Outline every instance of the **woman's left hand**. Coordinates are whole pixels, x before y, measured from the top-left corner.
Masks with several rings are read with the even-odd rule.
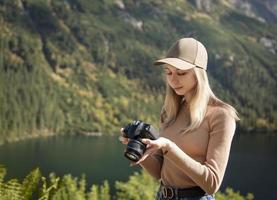
[[[171,141],[169,139],[162,137],[161,137],[156,140],[145,139],[141,139],[142,142],[147,145],[145,153],[143,155],[140,160],[136,162],[132,162],[131,165],[132,166],[139,164],[143,161],[149,156],[158,150],[161,149],[164,151],[167,150],[168,147]]]

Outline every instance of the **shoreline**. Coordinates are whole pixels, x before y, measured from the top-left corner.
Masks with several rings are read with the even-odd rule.
[[[73,135],[77,136],[94,137],[99,137],[107,135],[112,136],[116,134],[104,134],[101,132],[85,132],[67,133],[56,133],[45,130],[41,130],[31,134],[26,134],[23,136],[12,137],[2,138],[0,140],[0,146],[6,144],[16,143],[21,141],[34,139],[39,138],[60,136],[65,135]]]
[[[105,134],[101,132],[87,132],[81,131],[74,133],[55,133],[45,130],[41,130],[34,133],[27,135],[29,134],[27,134],[23,136],[12,137],[4,138],[0,139],[0,146],[6,144],[12,143],[16,143],[22,141],[31,139],[35,139],[41,137],[49,137],[67,135],[71,135],[89,137],[96,137],[109,136],[113,136],[118,135],[114,133],[110,134]],[[239,127],[236,130],[236,135],[253,134],[264,134],[277,135],[277,130],[260,130],[262,129],[250,130],[243,129]]]

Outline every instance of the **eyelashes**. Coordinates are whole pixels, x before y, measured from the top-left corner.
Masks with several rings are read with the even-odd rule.
[[[187,72],[177,72],[177,73],[178,76],[182,76],[187,74]],[[166,71],[165,70],[166,75],[172,75],[172,72]]]
[[[177,75],[182,76],[187,74],[187,72],[179,72],[181,73],[177,73]]]

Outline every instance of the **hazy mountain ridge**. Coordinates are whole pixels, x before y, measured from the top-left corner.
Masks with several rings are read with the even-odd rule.
[[[207,46],[209,54],[209,71],[210,81],[217,95],[234,105],[238,110],[242,118],[241,127],[245,129],[258,129],[276,130],[276,75],[276,57],[277,45],[276,13],[274,13],[275,1],[240,1],[236,0],[214,1],[166,1],[162,0],[134,1],[107,0],[103,1],[69,0],[60,1],[52,0],[47,1],[37,0],[12,1],[1,0],[1,31],[3,59],[1,73],[4,78],[2,82],[3,91],[0,100],[8,103],[3,105],[11,105],[7,97],[11,92],[5,89],[5,83],[10,82],[13,75],[18,69],[22,70],[27,69],[26,74],[39,73],[38,79],[44,80],[46,85],[54,91],[50,94],[56,96],[47,102],[54,108],[43,112],[39,111],[39,106],[34,108],[33,115],[29,115],[31,122],[43,118],[43,125],[24,128],[28,130],[47,128],[55,132],[87,132],[94,131],[115,132],[118,127],[132,119],[138,118],[157,123],[159,110],[162,103],[162,93],[164,85],[161,69],[151,66],[154,60],[161,57],[173,42],[180,37],[189,36],[196,37]],[[7,122],[1,123],[10,125],[3,125],[1,130],[17,129],[19,123]],[[47,112],[61,121],[55,125],[45,125],[48,120],[50,124],[51,118],[45,116]],[[19,122],[22,116],[15,109]],[[10,96],[17,95],[17,88]],[[8,70],[11,77],[6,76]],[[3,116],[11,110],[7,109]],[[15,105],[23,102],[14,102]],[[19,82],[17,87],[22,87]],[[34,115],[36,120],[32,120]]]

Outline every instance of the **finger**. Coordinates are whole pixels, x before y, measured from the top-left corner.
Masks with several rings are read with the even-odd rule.
[[[134,164],[139,164],[144,161],[147,157],[154,153],[156,150],[155,148],[151,148],[145,151],[145,152],[139,161],[138,161]]]
[[[145,152],[141,158],[136,162],[132,162],[132,166],[137,165],[139,164],[147,158],[150,154],[146,152]]]
[[[119,137],[119,141],[123,144],[127,144],[128,143],[128,139],[121,137]]]
[[[141,158],[140,160],[135,163],[137,165],[144,161],[150,154],[144,154]]]
[[[125,131],[124,133],[124,128],[121,128],[120,131],[122,135],[126,135]]]
[[[146,139],[144,138],[140,140],[142,141],[142,142],[147,145],[151,145],[152,143],[153,142],[149,139]]]
[[[140,160],[135,163],[137,165],[144,161],[149,155],[145,155],[143,156],[142,156]]]
[[[147,149],[150,148],[158,146],[157,145],[156,141],[148,139],[142,139],[142,141],[145,145],[146,143]]]
[[[151,148],[147,149],[142,157],[147,156],[148,156],[154,153],[157,149],[156,149],[152,147],[149,147]]]
[[[138,162],[131,162],[130,165],[130,167],[132,167],[138,164],[136,163]]]
[[[126,144],[128,143],[128,139],[121,136],[118,137],[120,138],[118,138],[121,143]]]

